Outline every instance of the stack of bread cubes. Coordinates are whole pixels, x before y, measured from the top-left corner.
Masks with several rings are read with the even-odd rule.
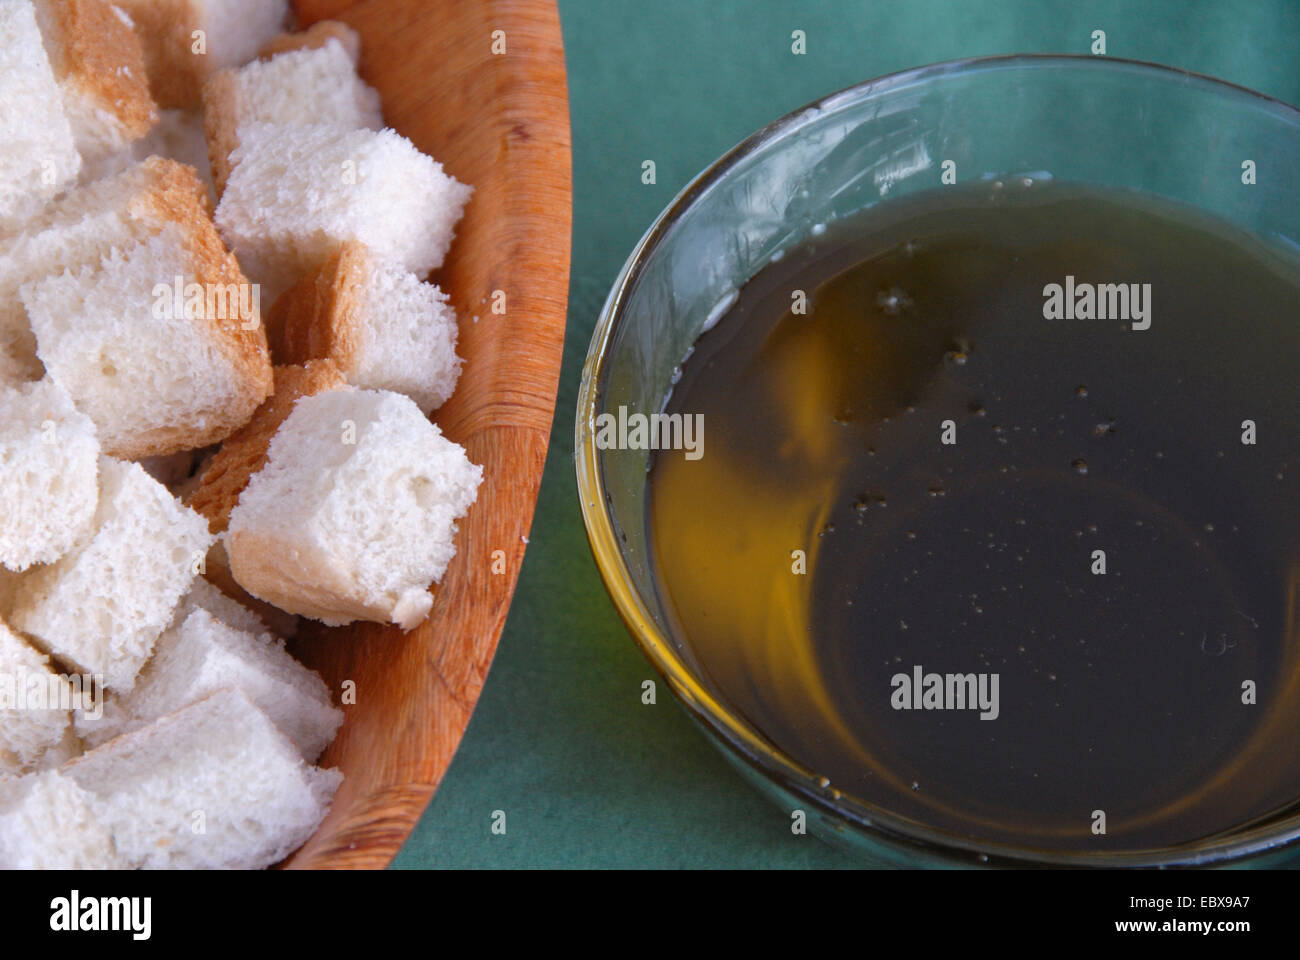
[[[425,278],[443,263],[470,190],[384,123],[379,95],[359,77],[360,40],[346,25],[324,22],[294,33],[286,0],[0,0],[0,571],[0,868],[260,868],[276,863],[304,843],[325,817],[342,775],[315,765],[344,720],[335,691],[284,648],[302,616],[338,626],[362,619],[418,627],[454,554],[457,524],[475,500],[483,472],[428,417],[451,396],[460,374],[456,318],[446,296]]]

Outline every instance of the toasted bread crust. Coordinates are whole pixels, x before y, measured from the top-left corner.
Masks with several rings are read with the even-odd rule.
[[[145,135],[158,119],[157,109],[148,87],[148,76],[141,42],[135,33],[106,0],[50,0],[41,4],[47,50],[56,78],[89,100],[97,109],[115,118],[125,140],[136,140]]]
[[[135,22],[140,37],[152,95],[161,108],[194,108],[200,104],[202,84],[208,72],[208,57],[192,54],[192,32],[201,19],[192,0],[117,0],[117,5],[121,6]]]
[[[318,49],[324,47],[331,40],[339,41],[355,67],[360,61],[361,43],[359,35],[351,27],[338,21],[322,20],[314,24],[305,31],[281,33],[266,43],[259,52],[259,59],[268,60],[281,53],[304,49]]]
[[[352,370],[357,351],[362,286],[373,269],[370,250],[359,242],[347,242],[317,270],[309,274],[278,298],[267,316],[268,340],[276,363],[299,364],[315,359],[331,359],[345,372]]]
[[[231,512],[252,475],[265,465],[271,438],[291,412],[298,399],[348,385],[336,365],[330,361],[323,360],[300,366],[278,366],[274,368],[274,390],[243,427],[229,436],[201,474],[197,488],[185,498],[184,503],[208,518],[210,532],[221,533],[226,530]]]
[[[203,114],[208,151],[213,180],[219,198],[223,193],[232,169],[230,156],[238,146],[237,123],[240,107],[234,70],[222,70],[215,73],[206,82],[203,89]]]

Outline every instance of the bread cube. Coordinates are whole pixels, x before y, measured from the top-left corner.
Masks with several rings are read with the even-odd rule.
[[[53,563],[73,547],[89,529],[98,499],[99,444],[91,420],[76,409],[65,390],[48,379],[16,387],[0,387],[0,502],[5,506],[0,514],[0,565],[21,572],[33,564]]]
[[[37,13],[46,49],[78,152],[87,163],[129,148],[131,144],[145,136],[158,119],[158,111],[150,94],[141,44],[129,20],[108,0],[36,0]]]
[[[248,283],[205,219],[185,227],[174,225],[124,251],[116,251],[100,265],[23,286],[21,294],[37,341],[37,352],[50,377],[67,390],[76,404],[94,420],[103,449],[111,455],[128,459],[163,455],[216,443],[243,425],[272,389],[271,368],[258,302],[259,292]],[[199,290],[202,303],[191,303],[190,287]]]
[[[265,60],[255,60],[236,70],[221,71],[211,77],[204,88],[204,113],[213,179],[219,193],[223,191],[230,172],[230,158],[240,141],[240,130],[248,124],[261,123],[293,127],[304,124],[335,124],[345,130],[365,128],[379,131],[384,127],[379,94],[356,75],[354,60],[340,40],[329,38],[321,46],[287,51]]]
[[[0,257],[0,382],[15,383],[40,379],[44,373],[20,290],[24,284],[68,272],[97,266],[116,249],[128,248],[172,224],[194,224],[208,219],[210,209],[206,189],[191,168],[157,156],[133,166],[107,179],[77,188],[49,204],[40,214],[27,222],[22,231],[6,241],[6,257]]]
[[[319,267],[347,241],[363,243],[377,256],[421,277],[441,265],[471,190],[444,172],[441,164],[418,151],[408,140],[391,130],[342,130],[336,125],[284,126],[252,123],[240,127],[239,145],[231,155],[232,171],[216,213],[217,226],[250,277],[265,284],[270,299],[287,289],[303,275]]]
[[[82,165],[57,83],[46,53],[33,4],[28,0],[8,0],[0,4],[0,121],[0,223],[10,228],[38,210],[42,204],[76,179]]]
[[[454,392],[462,364],[455,351],[458,334],[456,315],[445,294],[437,286],[422,282],[413,274],[375,258],[366,246],[349,242],[321,267],[279,298],[267,316],[267,330],[274,360],[292,365],[323,357],[334,361],[351,385],[407,394],[427,414],[441,406]]]
[[[129,865],[117,853],[111,834],[93,812],[93,796],[65,774],[52,770],[0,782],[0,870],[98,870],[123,869]]]
[[[230,516],[225,544],[234,578],[253,595],[289,611],[334,625],[360,620],[391,621],[409,630],[420,624],[433,605],[428,585],[440,579],[455,553],[456,522],[475,500],[483,469],[469,462],[463,449],[443,436],[410,399],[391,392],[349,389],[329,391],[300,399],[270,442],[266,465],[253,475]]]
[[[338,771],[317,769],[306,764],[294,744],[239,690],[229,687],[149,724],[107,742],[66,765],[62,772],[89,794],[96,817],[111,831],[118,853],[133,866],[149,869],[257,869],[276,863],[303,843],[319,825],[342,778]]]
[[[268,634],[254,635],[223,623],[203,609],[196,609],[164,632],[158,641],[153,654],[130,693],[116,698],[117,713],[109,724],[78,725],[78,732],[93,746],[188,705],[224,687],[237,687],[295,743],[305,760],[312,761],[329,745],[343,719],[342,712],[332,705],[329,692],[321,678],[287,653],[282,643]]]
[[[29,636],[41,649],[76,667],[80,672],[103,677],[103,684],[114,691],[128,691],[193,578],[213,538],[203,518],[181,504],[137,465],[102,457],[100,461],[100,497],[89,535],[54,564],[33,569],[25,575],[9,618],[13,627]]]

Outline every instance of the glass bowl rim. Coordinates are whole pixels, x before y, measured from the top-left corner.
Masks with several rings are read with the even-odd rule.
[[[1300,109],[1246,87],[1193,71],[1145,61],[1083,54],[1007,54],[950,60],[907,69],[854,84],[790,111],[751,134],[692,178],[653,221],[624,263],[598,316],[583,369],[576,410],[574,458],[579,500],[589,544],[605,587],[630,635],[691,717],[718,741],[732,761],[739,761],[780,793],[797,797],[834,821],[845,821],[859,834],[959,865],[1078,867],[1170,867],[1238,863],[1300,839],[1300,811],[1273,822],[1175,846],[1116,851],[1059,851],[1001,842],[983,842],[913,820],[831,789],[830,783],[772,745],[702,684],[674,649],[673,640],[658,627],[632,581],[609,508],[594,425],[608,370],[609,350],[625,316],[625,306],[644,269],[686,211],[743,160],[815,119],[892,90],[957,74],[1042,67],[1108,71],[1126,70],[1162,81],[1176,81],[1219,96],[1230,96],[1264,109],[1300,130]]]

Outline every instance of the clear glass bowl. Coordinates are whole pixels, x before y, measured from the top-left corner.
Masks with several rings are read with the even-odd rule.
[[[1123,852],[1057,852],[974,841],[893,815],[841,793],[774,747],[729,708],[693,669],[688,650],[674,636],[652,580],[645,512],[648,452],[597,448],[593,434],[597,416],[625,405],[630,412],[658,412],[691,345],[738,289],[778,252],[804,241],[813,227],[892,197],[935,187],[943,161],[954,160],[958,180],[1048,173],[1057,179],[1144,191],[1198,206],[1255,233],[1295,244],[1300,240],[1300,192],[1293,174],[1300,164],[1300,110],[1256,93],[1202,76],[1156,65],[1099,57],[1011,56],[953,62],[910,70],[849,88],[781,118],[744,141],[693,180],[650,227],[625,264],[599,317],[583,373],[578,402],[575,455],[581,506],[594,556],[612,598],[632,635],[687,710],[746,776],[787,809],[804,808],[813,831],[878,863],[913,866],[1044,865],[1121,866],[1272,864],[1297,855],[1300,813],[1294,811],[1219,837],[1170,848]],[[1242,184],[1243,161],[1254,161],[1257,183]]]

